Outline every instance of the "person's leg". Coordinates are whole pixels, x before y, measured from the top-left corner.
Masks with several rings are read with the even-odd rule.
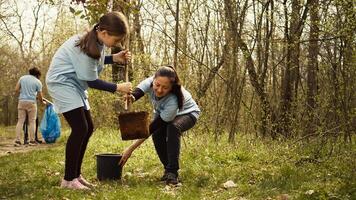
[[[69,111],[63,114],[66,120],[71,128],[71,133],[67,140],[65,156],[65,173],[64,180],[71,181],[77,177],[78,162],[80,155],[81,146],[84,140],[85,136],[88,131],[88,126],[84,112],[84,108],[81,107],[76,109]]]
[[[43,142],[39,139],[38,134],[38,130],[39,122],[38,115],[36,116],[35,127],[35,140],[37,143],[41,143]]]
[[[167,152],[166,131],[166,127],[161,127],[152,134],[152,137],[157,154],[159,158],[165,169],[168,163]]]
[[[87,133],[84,138],[81,147],[80,152],[77,169],[77,177],[79,177],[81,173],[81,167],[83,159],[87,146],[87,145],[92,134],[94,129],[94,127],[90,112],[89,110],[84,110],[84,112],[88,127],[87,132]]]
[[[25,121],[26,117],[26,110],[24,109],[23,102],[20,101],[18,104],[18,120],[15,131],[16,131],[16,142],[17,142],[21,144],[20,140],[22,129],[22,127]]]
[[[175,178],[173,175],[172,179],[176,178],[175,179],[175,180],[171,180],[173,184],[176,184],[178,180],[177,181],[179,166],[180,142],[180,139],[181,133],[191,128],[195,125],[196,121],[195,117],[190,114],[186,114],[188,115],[177,116],[172,122],[167,125],[167,151],[168,163],[166,168],[167,172],[171,173],[175,175]],[[168,179],[167,182],[169,181]]]
[[[28,110],[27,109],[28,121],[29,139],[30,143],[34,143],[35,124],[37,113],[37,107],[36,103],[32,103],[28,102],[27,106]]]
[[[26,118],[24,124],[23,123],[24,138],[24,144],[28,143],[28,116],[26,113]]]

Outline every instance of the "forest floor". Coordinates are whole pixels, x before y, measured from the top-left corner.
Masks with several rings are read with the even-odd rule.
[[[77,191],[61,189],[59,183],[63,176],[65,142],[69,134],[68,130],[64,130],[60,139],[53,145],[42,144],[34,147],[13,147],[14,127],[0,127],[0,151],[2,155],[0,159],[0,199],[188,199],[227,199],[231,200],[266,199],[356,199],[356,145],[334,141],[321,149],[317,141],[304,142],[268,140],[240,134],[236,135],[236,144],[229,144],[224,136],[218,142],[214,140],[212,134],[204,134],[198,129],[191,131],[183,138],[181,147],[180,172],[181,185],[177,187],[167,187],[158,180],[163,172],[162,167],[156,155],[151,138],[140,147],[135,151],[123,169],[122,179],[118,181],[98,181],[96,177],[96,160],[95,155],[102,153],[120,153],[133,141],[122,141],[117,130],[107,128],[97,129],[91,139],[83,162],[82,173],[86,178],[97,185],[92,191]]]
[[[46,143],[39,144],[35,146],[24,145],[16,146],[14,145],[15,137],[15,127],[2,127],[0,130],[0,157],[3,156],[14,153],[23,153],[34,150],[39,150],[49,148],[57,145],[58,144],[52,145],[54,144],[44,144]]]

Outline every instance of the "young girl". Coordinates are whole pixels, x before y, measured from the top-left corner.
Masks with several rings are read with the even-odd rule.
[[[146,93],[148,93],[154,109],[154,119],[150,125],[150,130],[156,151],[160,160],[164,167],[164,176],[159,180],[167,182],[165,184],[178,184],[179,155],[180,153],[180,138],[183,132],[188,130],[194,126],[200,113],[200,110],[196,103],[192,98],[191,94],[180,85],[179,77],[173,67],[169,66],[165,66],[158,69],[154,76],[146,79],[139,84],[132,94],[132,98],[135,102]],[[119,164],[123,166],[131,155],[133,151],[145,141],[145,139],[139,139],[124,151],[123,156]]]
[[[56,111],[63,114],[71,129],[71,133],[67,141],[65,153],[65,173],[64,178],[61,183],[61,187],[65,188],[80,189],[88,189],[93,186],[89,182],[85,180],[81,174],[81,166],[84,154],[90,137],[93,131],[93,123],[91,117],[87,91],[88,87],[111,92],[116,92],[131,93],[131,83],[114,84],[98,79],[98,75],[103,68],[103,65],[115,62],[122,63],[126,63],[131,57],[130,52],[124,51],[105,57],[103,53],[103,46],[111,47],[122,41],[129,33],[129,29],[126,17],[120,13],[111,12],[101,17],[98,23],[94,26],[92,30],[82,36],[76,35],[67,40],[57,51],[53,58],[46,77],[46,82],[50,96],[52,97]]]

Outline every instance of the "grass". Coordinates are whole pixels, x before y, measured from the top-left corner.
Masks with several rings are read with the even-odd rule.
[[[94,134],[90,141],[84,160],[82,173],[90,180],[98,185],[95,190],[87,192],[66,190],[59,188],[59,182],[63,176],[64,164],[64,146],[69,131],[65,131],[57,145],[44,150],[39,150],[23,153],[15,153],[0,157],[0,199],[282,199],[281,195],[286,195],[291,199],[356,199],[355,152],[355,144],[340,148],[338,153],[317,160],[309,159],[315,145],[295,145],[290,141],[286,142],[263,140],[241,135],[237,136],[237,144],[233,145],[227,143],[224,138],[217,142],[211,137],[198,132],[189,132],[182,142],[181,165],[180,175],[183,185],[177,188],[168,188],[157,180],[162,174],[162,168],[154,149],[151,139],[147,141],[138,149],[134,153],[123,170],[123,177],[121,181],[115,181],[97,182],[96,177],[96,165],[95,154],[102,153],[119,153],[132,142],[122,142],[117,131],[112,129],[98,129]],[[222,184],[231,179],[238,187],[224,189]],[[0,128],[0,136],[12,134],[6,133],[10,129]]]

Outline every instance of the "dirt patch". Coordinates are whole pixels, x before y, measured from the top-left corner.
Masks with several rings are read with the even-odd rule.
[[[41,143],[43,144],[38,144],[35,146],[24,145],[18,146],[14,146],[14,138],[8,137],[0,137],[0,157],[15,153],[22,153],[40,149],[45,149],[57,146],[57,144],[49,144]]]

